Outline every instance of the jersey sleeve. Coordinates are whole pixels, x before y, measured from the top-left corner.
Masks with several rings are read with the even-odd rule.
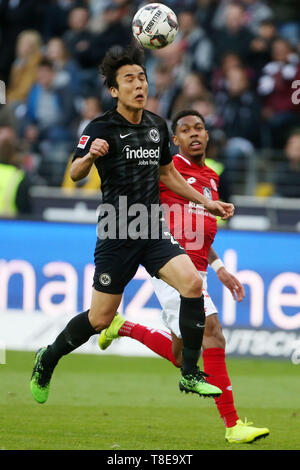
[[[166,165],[172,162],[172,157],[170,149],[170,138],[168,128],[165,122],[164,125],[162,135],[162,151],[160,161],[160,166],[165,165]]]
[[[170,201],[170,198],[176,198],[174,199],[182,198],[176,194],[172,191],[160,181],[159,184],[160,192],[160,196],[161,202],[166,202]],[[171,157],[171,161],[173,161],[175,167],[181,174],[181,166],[180,168],[181,161],[176,156]]]
[[[173,162],[175,167],[178,171],[178,172],[182,174],[184,171],[186,165],[184,165],[184,163],[181,158],[180,158],[176,155],[174,155],[173,158]]]
[[[101,127],[93,122],[90,122],[85,128],[82,134],[79,139],[77,146],[74,151],[73,162],[76,158],[80,157],[84,157],[89,151],[92,143],[96,138],[101,138],[105,139],[105,137],[101,136]]]

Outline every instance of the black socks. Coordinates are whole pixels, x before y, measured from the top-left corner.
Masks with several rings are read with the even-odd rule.
[[[199,298],[186,298],[181,296],[181,301],[179,317],[179,325],[182,337],[183,345],[183,364],[182,371],[183,375],[196,371],[201,349],[205,326],[204,295]],[[42,358],[43,365],[48,368],[54,368],[62,356],[66,355],[88,341],[91,336],[97,333],[90,323],[88,316],[89,310],[77,315],[71,319],[63,331],[57,337],[53,344],[49,345]]]
[[[79,314],[72,318],[64,329],[57,337],[53,344],[49,345],[42,358],[42,362],[45,367],[54,368],[62,356],[69,353],[88,341],[91,336],[97,333],[91,325],[88,316],[89,310]]]
[[[201,349],[205,326],[204,296],[203,295],[199,298],[186,298],[181,296],[181,301],[179,319],[179,325],[182,337],[183,345],[182,356],[183,354],[183,361],[182,374],[192,373],[196,371]]]

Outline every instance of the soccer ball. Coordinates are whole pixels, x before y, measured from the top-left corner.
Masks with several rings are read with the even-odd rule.
[[[173,42],[178,31],[178,22],[175,13],[168,7],[160,3],[151,3],[139,9],[135,15],[132,22],[132,27],[133,35],[142,46],[149,49],[159,49],[165,47]]]

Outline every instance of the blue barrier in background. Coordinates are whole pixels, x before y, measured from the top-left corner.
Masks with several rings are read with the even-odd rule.
[[[81,312],[89,306],[93,269],[93,254],[96,241],[96,227],[92,225],[25,221],[0,220],[0,311],[9,309],[40,310],[51,314]],[[237,275],[245,286],[246,298],[240,305],[232,301],[230,292],[223,288],[214,272],[209,268],[208,283],[208,290],[219,311],[223,325],[229,327],[243,327],[291,330],[300,329],[300,235],[293,233],[252,232],[220,230],[216,237],[214,247],[230,272]],[[147,273],[141,269],[135,279],[130,282],[124,294],[123,311],[129,305],[146,310],[159,309],[159,304],[151,289],[150,282],[145,289]]]

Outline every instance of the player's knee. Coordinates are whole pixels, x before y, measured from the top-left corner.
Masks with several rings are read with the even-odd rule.
[[[194,274],[192,274],[188,276],[187,277],[183,285],[182,285],[180,294],[184,297],[189,298],[194,298],[199,297],[202,295],[202,291],[203,283],[201,277],[199,276],[197,272]]]
[[[92,326],[95,330],[95,331],[99,332],[106,328],[109,326],[112,320],[113,316],[114,315],[110,316],[105,315],[105,316],[98,315],[90,311],[89,316],[89,320]]]

